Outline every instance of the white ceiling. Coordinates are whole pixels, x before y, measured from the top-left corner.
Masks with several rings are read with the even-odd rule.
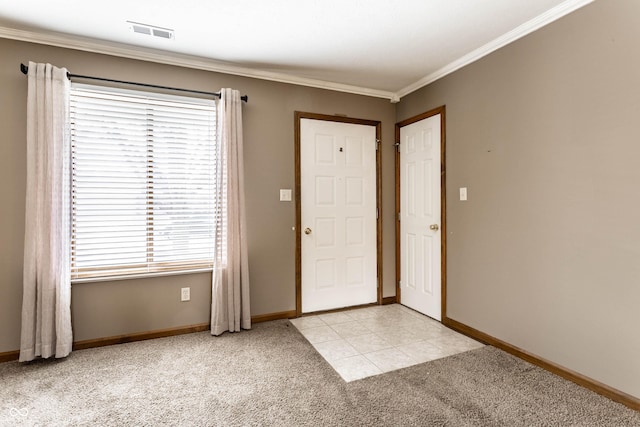
[[[594,0],[178,0],[113,0],[98,2],[83,0],[1,0],[0,5],[0,37],[17,39],[187,66],[369,95],[395,100]],[[159,39],[131,32],[127,20],[175,30],[174,40]]]

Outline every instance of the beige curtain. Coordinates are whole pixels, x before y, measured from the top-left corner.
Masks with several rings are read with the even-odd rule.
[[[27,174],[23,284],[22,326],[21,331],[20,361],[29,361],[39,356],[47,358],[53,355],[57,358],[68,356],[72,348],[72,334],[70,305],[71,293],[69,255],[70,246],[69,209],[69,161],[68,104],[70,84],[66,69],[57,68],[49,64],[37,64],[30,61],[28,69],[27,130]]]
[[[220,153],[215,171],[217,176],[216,182],[221,184],[215,196],[218,217],[227,219],[217,223],[215,234],[215,243],[216,253],[212,278],[212,296],[211,329],[212,335],[219,335],[226,331],[234,332],[251,328],[249,288],[249,276],[247,242],[244,191],[243,146],[242,123],[242,106],[239,91],[230,89],[222,89],[218,110],[218,129]],[[226,211],[226,215],[220,214]]]

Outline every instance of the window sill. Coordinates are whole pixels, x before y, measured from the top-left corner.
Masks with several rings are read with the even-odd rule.
[[[165,276],[181,275],[212,272],[213,268],[201,268],[197,269],[173,271],[135,274],[127,275],[113,276],[95,277],[75,279],[70,280],[72,285],[78,284],[98,282],[127,280],[136,279],[141,279]]]

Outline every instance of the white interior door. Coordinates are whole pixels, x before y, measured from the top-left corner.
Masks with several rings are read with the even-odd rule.
[[[374,126],[309,119],[300,119],[301,247],[301,302],[303,313],[344,307],[375,302],[377,298],[377,278],[376,251],[377,245],[376,222],[376,130]]]
[[[401,263],[400,286],[401,303],[435,319],[441,320],[441,189],[440,171],[441,163],[441,115],[438,114],[400,128],[400,243]]]

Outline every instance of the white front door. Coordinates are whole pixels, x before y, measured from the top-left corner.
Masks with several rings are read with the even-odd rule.
[[[400,290],[400,303],[437,320],[441,320],[441,181],[441,115],[437,114],[400,128],[400,257],[401,261]]]
[[[376,126],[309,119],[300,119],[301,249],[301,307],[304,313],[377,302],[377,280],[376,185]]]

